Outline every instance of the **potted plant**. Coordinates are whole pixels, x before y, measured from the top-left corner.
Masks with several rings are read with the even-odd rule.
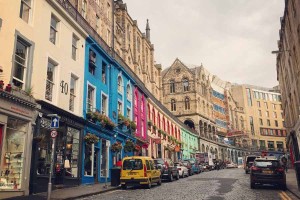
[[[99,137],[96,136],[96,135],[89,133],[87,133],[84,138],[84,141],[89,144],[97,143],[99,141]]]
[[[12,87],[11,84],[7,84],[6,89],[5,87],[5,91],[10,92],[11,92]]]
[[[128,139],[129,140],[126,140],[124,147],[124,151],[127,152],[132,152],[134,150],[135,146],[134,142]]]
[[[120,152],[122,150],[122,146],[121,142],[117,142],[119,141],[115,142],[111,147],[111,150],[114,152]]]
[[[131,130],[135,131],[137,126],[135,122],[134,121],[130,121],[130,126]]]

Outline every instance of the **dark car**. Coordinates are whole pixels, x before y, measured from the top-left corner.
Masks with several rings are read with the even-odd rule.
[[[156,158],[158,159],[154,159],[154,162],[157,167],[157,168],[161,170],[161,177],[162,179],[166,179],[170,181],[173,181],[174,179],[179,180],[179,172],[177,168],[174,164],[172,160],[167,158],[164,159],[160,158]]]
[[[250,171],[250,185],[253,190],[256,186],[256,184],[269,184],[279,186],[282,190],[286,190],[286,177],[285,170],[277,159],[260,158],[256,158]]]
[[[182,164],[186,167],[188,168],[189,176],[192,176],[194,174],[191,163],[189,161],[185,160],[186,161],[182,161]]]
[[[245,172],[247,175],[250,171],[250,167],[251,168],[253,164],[255,159],[258,158],[259,158],[259,156],[253,155],[248,155],[247,157],[246,155],[244,166]]]

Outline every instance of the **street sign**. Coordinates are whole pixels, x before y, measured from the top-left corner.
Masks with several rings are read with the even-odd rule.
[[[51,124],[50,128],[59,128],[59,117],[55,116],[56,117],[52,117],[51,120]]]
[[[56,130],[52,130],[51,133],[50,133],[52,138],[55,138],[57,135],[57,131]]]

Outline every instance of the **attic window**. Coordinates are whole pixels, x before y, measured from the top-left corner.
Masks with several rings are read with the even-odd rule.
[[[179,68],[178,67],[175,71],[177,72],[175,73],[180,73],[181,69]]]

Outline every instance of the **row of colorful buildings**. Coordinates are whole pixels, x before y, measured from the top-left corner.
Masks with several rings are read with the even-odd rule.
[[[132,155],[142,155],[157,158],[170,158],[174,160],[196,157],[196,153],[203,152],[210,153],[211,158],[237,162],[238,157],[246,154],[253,142],[248,137],[247,115],[232,95],[232,88],[221,84],[201,66],[197,67],[185,65],[177,58],[170,68],[163,70],[161,65],[155,64],[154,47],[150,39],[150,28],[148,20],[144,34],[137,25],[137,21],[132,19],[127,11],[127,5],[121,0],[20,0],[11,2],[0,0],[0,42],[3,46],[0,51],[0,198],[18,196],[47,191],[51,160],[51,152],[52,142],[51,135],[53,119],[59,116],[54,156],[54,173],[52,179],[55,188],[110,181],[110,170],[120,158]]]

